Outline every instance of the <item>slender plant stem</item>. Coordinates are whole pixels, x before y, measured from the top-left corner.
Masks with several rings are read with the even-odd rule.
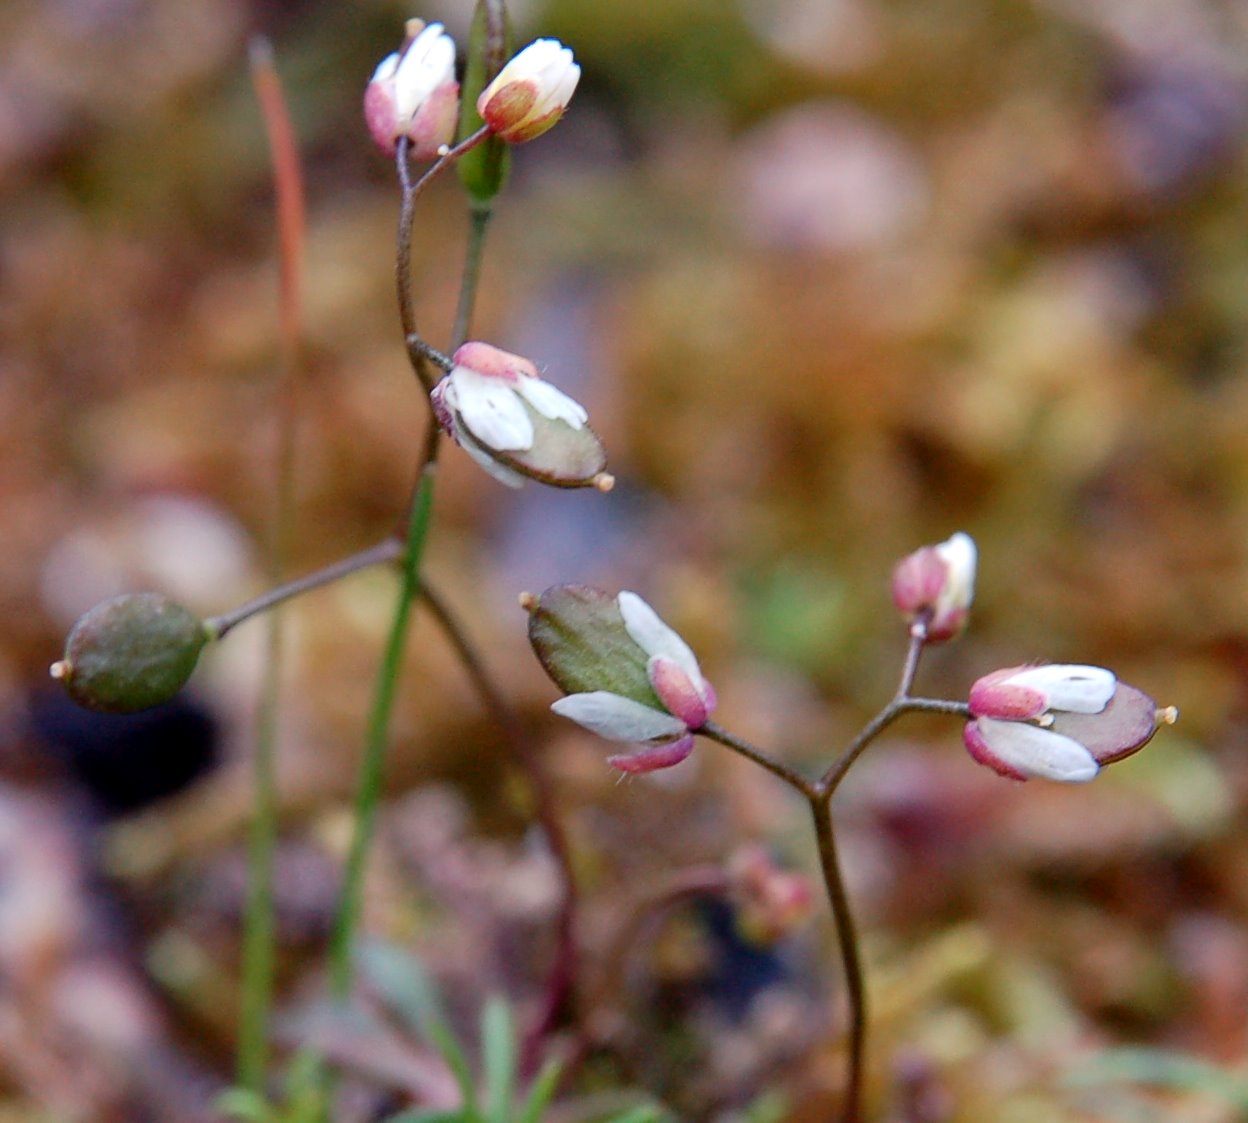
[[[400,320],[413,368],[426,390],[431,390],[436,380],[427,365],[427,355],[414,343],[421,338],[417,331],[412,290],[411,257],[414,212],[416,200],[428,184],[463,155],[487,139],[490,133],[488,128],[483,127],[446,152],[418,180],[412,181],[409,157],[411,141],[406,137],[400,138],[396,147],[396,168],[401,190],[400,213],[396,243],[396,274]],[[475,292],[475,281],[470,291]],[[461,299],[461,315],[464,306]]]
[[[220,639],[236,626],[253,616],[271,609],[292,598],[332,583],[359,570],[398,559],[403,553],[403,543],[397,538],[391,538],[299,578],[276,587],[228,612],[205,621],[205,627],[214,638]]]
[[[461,287],[452,336],[452,351],[467,340],[471,324],[471,318],[479,285],[485,239],[493,211],[492,204],[472,203],[470,207],[470,228]]]
[[[713,722],[707,721],[696,732],[725,746],[761,766],[810,799],[816,795],[816,788],[808,779],[756,746],[724,729]]]
[[[402,578],[371,709],[355,804],[355,821],[331,943],[330,956],[330,990],[340,1002],[348,996],[353,972],[352,955],[361,912],[365,867],[374,832],[381,792],[384,758],[406,641],[412,601],[419,591],[421,564],[429,528],[441,434],[432,411],[428,419],[424,454],[410,506],[405,543],[402,556]],[[410,179],[409,140],[401,138],[396,149],[396,168],[401,190],[400,212],[396,237],[396,289],[403,335],[414,370],[427,391],[435,381],[428,371],[417,328],[412,292],[411,257],[415,201],[427,184],[458,158],[490,136],[484,127],[448,151],[415,182]]]
[[[575,913],[578,896],[570,844],[559,813],[551,779],[540,757],[530,731],[506,699],[462,625],[440,594],[425,581],[421,588],[421,598],[451,642],[493,719],[504,730],[513,754],[530,787],[536,818],[543,831],[562,879],[562,899],[556,923],[556,943],[553,965],[540,1011],[527,1035],[521,1049],[520,1066],[522,1074],[535,1070],[542,1040],[554,1025],[571,992],[578,957],[575,939]]]
[[[829,793],[809,797],[817,839],[821,870],[832,913],[845,976],[849,1011],[849,1053],[846,1092],[841,1114],[841,1123],[860,1123],[867,1022],[866,995],[857,935],[840,868],[831,813]]]
[[[279,236],[279,282],[281,370],[277,416],[278,445],[276,463],[275,526],[269,561],[269,577],[274,586],[282,583],[293,536],[295,517],[295,435],[300,367],[301,313],[300,284],[305,225],[305,210],[301,168],[296,139],[270,45],[265,39],[256,39],[251,47],[251,76],[268,135],[274,179]],[[268,1061],[268,1024],[271,1010],[275,953],[273,869],[277,832],[276,747],[285,633],[279,612],[273,612],[268,622],[267,653],[257,728],[254,767],[254,804],[248,845],[248,884],[243,936],[237,1077],[240,1085],[258,1094],[263,1091]]]
[[[436,423],[430,418],[426,452],[409,519],[399,592],[378,678],[368,726],[355,803],[354,827],[330,947],[330,984],[332,996],[341,1001],[348,996],[353,972],[352,955],[361,912],[366,860],[372,841],[381,793],[384,760],[394,703],[406,645],[407,629],[412,600],[419,588],[419,570],[430,522],[439,441]]]

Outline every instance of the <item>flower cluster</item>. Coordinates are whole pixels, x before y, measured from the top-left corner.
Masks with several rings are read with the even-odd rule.
[[[1160,711],[1152,699],[1138,689],[1119,682],[1111,671],[1096,666],[1052,664],[1009,668],[986,675],[973,685],[968,701],[973,718],[964,728],[964,743],[974,759],[1006,777],[1022,781],[1034,777],[1069,782],[1085,782],[1094,778],[1102,767],[1138,751],[1150,740],[1160,723],[1173,723],[1178,713],[1171,707]]]
[[[364,106],[366,123],[375,143],[387,155],[394,156],[400,137],[410,140],[410,154],[417,159],[431,159],[444,153],[454,136],[459,116],[459,85],[455,78],[455,44],[438,23],[426,25],[419,19],[408,20],[404,46],[381,61],[366,88]],[[571,51],[554,39],[538,39],[514,56],[482,91],[475,107],[492,134],[509,143],[523,143],[548,131],[562,117],[578,84],[580,71]]]

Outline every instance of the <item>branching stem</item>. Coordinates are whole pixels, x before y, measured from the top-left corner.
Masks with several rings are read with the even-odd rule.
[[[832,798],[849,769],[867,747],[897,719],[905,713],[924,712],[970,717],[969,707],[963,702],[915,697],[910,694],[917,673],[920,657],[927,643],[926,620],[920,619],[913,625],[897,691],[891,701],[870,720],[817,781],[811,781],[764,750],[708,721],[696,732],[714,740],[777,776],[805,798],[812,814],[823,880],[832,914],[845,975],[849,1015],[848,1039],[849,1045],[847,1084],[840,1117],[841,1123],[861,1123],[867,1024],[867,1000],[858,939],[839,862],[831,806]]]

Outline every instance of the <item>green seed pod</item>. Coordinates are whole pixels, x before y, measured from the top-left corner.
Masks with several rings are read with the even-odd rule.
[[[510,58],[513,40],[510,20],[502,0],[478,0],[470,30],[465,74],[461,90],[461,112],[456,141],[462,141],[482,127],[484,122],[476,108],[477,98]],[[510,147],[497,137],[492,136],[458,160],[457,171],[463,185],[475,206],[487,209],[506,183],[510,161]]]
[[[73,699],[87,708],[123,714],[152,707],[173,697],[194,672],[201,650],[210,637],[202,621],[183,607],[156,593],[119,595],[94,607],[77,621],[67,639],[64,658],[51,666],[51,676],[62,684]]]

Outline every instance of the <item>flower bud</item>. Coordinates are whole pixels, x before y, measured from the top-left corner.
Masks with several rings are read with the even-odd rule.
[[[552,710],[609,740],[649,743],[641,752],[610,757],[607,762],[625,772],[650,771],[680,763],[693,748],[692,733],[705,724],[716,703],[714,690],[702,675],[695,656],[684,641],[636,594],[624,591],[615,597],[593,587],[564,585],[551,588],[538,597],[527,595],[521,601],[530,614],[529,637],[537,657],[551,678],[568,696],[552,704]]]
[[[201,650],[210,637],[202,622],[186,609],[157,593],[125,594],[99,604],[78,620],[69,634],[63,659],[52,665],[50,672],[76,701],[89,708],[116,713],[132,712],[154,706],[175,696],[194,671]]]
[[[495,135],[510,143],[521,143],[535,138],[554,126],[563,114],[579,81],[580,67],[574,62],[572,51],[553,39],[539,39],[529,45],[512,58],[482,92],[477,102],[477,111]]]
[[[923,547],[902,560],[895,568],[892,581],[892,595],[896,606],[917,628],[923,628],[924,638],[930,642],[941,642],[954,638],[963,630],[974,595],[977,553],[974,541],[966,533],[958,532],[939,545]]]
[[[399,138],[406,136],[411,142],[410,154],[417,159],[432,159],[452,140],[458,115],[458,85],[454,77],[455,45],[439,23],[424,25],[420,20],[410,20],[407,26],[407,40],[399,52],[387,56],[377,68],[366,89],[364,103],[366,123],[375,142],[386,155],[394,156]]]
[[[453,369],[431,390],[432,405],[441,427],[490,474],[508,486],[519,487],[527,477],[549,485],[568,488],[592,486],[605,491],[613,485],[613,478],[605,472],[605,451],[588,424],[585,408],[538,376],[533,362],[485,343],[468,342],[455,351]]]
[[[997,671],[978,680],[971,689],[968,705],[974,717],[964,728],[964,743],[974,759],[1009,779],[1024,780],[1034,777],[1070,782],[1085,782],[1095,777],[1102,766],[1121,759],[1143,748],[1162,723],[1171,724],[1178,718],[1173,706],[1160,711],[1153,700],[1138,689],[1118,682],[1112,671],[1095,666],[1054,664],[1011,668]]]

